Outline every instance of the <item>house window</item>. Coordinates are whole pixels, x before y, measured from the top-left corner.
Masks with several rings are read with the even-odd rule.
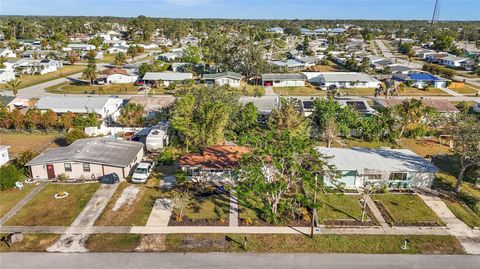
[[[65,172],[72,172],[72,168],[71,163],[66,163],[64,164]]]
[[[90,164],[86,163],[84,163],[83,166],[83,172],[90,172]]]
[[[382,174],[367,174],[366,177],[367,180],[381,180],[382,178]]]
[[[394,180],[403,181],[407,180],[407,173],[391,173],[389,177],[389,180]]]

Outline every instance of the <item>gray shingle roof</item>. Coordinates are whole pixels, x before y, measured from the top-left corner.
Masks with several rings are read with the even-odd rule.
[[[35,105],[38,109],[42,110],[46,110],[51,109],[55,112],[60,113],[64,113],[69,111],[76,113],[85,113],[89,110],[99,111],[103,109],[111,97],[75,97],[53,96],[46,96],[41,98]]]
[[[298,73],[272,73],[270,74],[262,74],[261,76],[262,80],[300,80],[305,81],[306,79],[305,75]]]
[[[131,163],[143,147],[143,143],[139,142],[131,141],[118,140],[106,138],[89,138],[85,139],[80,139],[66,147],[48,149],[27,163],[26,166],[71,162],[79,162],[101,164],[119,167],[126,167]]]
[[[205,74],[201,77],[204,79],[213,79],[225,77],[236,79],[241,79],[241,75],[239,73],[231,72],[221,72],[223,73]]]

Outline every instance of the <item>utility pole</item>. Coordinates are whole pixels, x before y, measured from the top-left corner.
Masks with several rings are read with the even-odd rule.
[[[430,31],[431,35],[430,36],[430,40],[433,36],[434,26],[434,23],[438,21],[439,20],[440,4],[440,0],[435,0],[434,12],[433,13],[430,25]]]
[[[316,209],[317,185],[317,173],[315,176],[314,199],[313,207],[312,211],[311,226],[311,235],[310,235],[313,240],[315,224],[315,220],[317,215],[316,213]]]

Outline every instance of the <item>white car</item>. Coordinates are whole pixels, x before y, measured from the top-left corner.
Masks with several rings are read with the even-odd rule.
[[[152,168],[152,164],[150,163],[145,162],[141,162],[136,168],[132,176],[131,181],[134,183],[145,183],[151,172]]]

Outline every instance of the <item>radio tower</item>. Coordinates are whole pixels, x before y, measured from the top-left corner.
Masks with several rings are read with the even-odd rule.
[[[440,7],[440,0],[435,0],[435,5],[433,14],[431,22],[431,26],[433,29],[433,24],[438,21],[439,17]]]

